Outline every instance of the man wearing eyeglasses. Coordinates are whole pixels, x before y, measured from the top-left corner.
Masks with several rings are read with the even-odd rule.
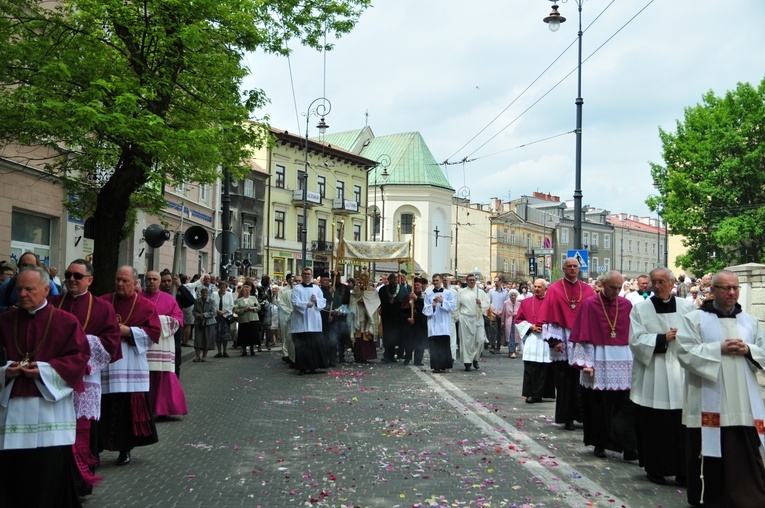
[[[683,422],[687,427],[688,442],[687,459],[688,503],[694,506],[765,506],[765,469],[760,453],[761,446],[765,441],[765,410],[755,374],[765,366],[765,331],[760,327],[756,318],[743,311],[738,302],[740,289],[738,277],[732,271],[722,270],[713,276],[711,282],[712,299],[704,302],[698,312],[692,312],[684,316],[677,333],[678,359],[686,371],[685,391],[686,399],[683,412]]]
[[[17,306],[16,276],[6,280],[0,285],[0,312],[4,312],[12,308]],[[17,266],[19,272],[26,267],[30,267],[39,266],[39,258],[35,253],[28,251],[21,255],[18,261]],[[48,282],[49,288],[49,295],[57,295],[60,293],[55,283],[49,278]]]
[[[101,404],[101,370],[110,363],[118,360],[122,357],[119,327],[114,309],[108,302],[94,296],[88,290],[93,281],[93,268],[90,262],[83,259],[77,259],[69,265],[64,275],[64,283],[68,289],[65,295],[48,296],[48,300],[53,306],[68,312],[76,316],[84,330],[90,347],[89,371],[84,377],[85,391],[74,393],[74,404],[77,433],[74,450],[78,465],[84,465],[78,469],[77,485],[80,495],[89,495],[96,481],[94,474],[99,450],[90,447],[91,443],[97,443],[97,424],[92,425],[93,421],[99,420]]]

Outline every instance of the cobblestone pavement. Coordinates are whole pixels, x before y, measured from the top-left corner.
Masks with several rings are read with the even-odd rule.
[[[299,376],[282,362],[278,350],[247,357],[210,358],[204,363],[183,363],[181,380],[185,390],[190,414],[178,419],[158,422],[159,444],[133,450],[130,466],[114,466],[118,453],[104,452],[99,472],[104,481],[84,502],[86,507],[207,507],[211,506],[294,507],[452,507],[471,506],[494,507],[686,507],[684,487],[650,484],[636,462],[624,462],[617,453],[598,460],[581,442],[582,430],[566,431],[552,423],[554,401],[526,405],[520,395],[523,360],[485,353],[478,371],[434,374],[427,367],[346,363],[318,374]]]

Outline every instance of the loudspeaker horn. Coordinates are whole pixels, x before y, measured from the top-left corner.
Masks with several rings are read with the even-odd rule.
[[[206,229],[200,226],[192,226],[186,230],[183,237],[185,244],[190,248],[196,250],[200,250],[206,246],[209,240],[209,235]]]
[[[170,239],[170,232],[157,224],[150,224],[143,232],[143,237],[147,245],[153,248],[158,248],[162,246],[164,242]]]

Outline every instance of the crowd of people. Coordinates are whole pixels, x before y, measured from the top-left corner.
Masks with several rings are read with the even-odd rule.
[[[438,375],[458,365],[468,371],[479,368],[482,354],[498,354],[506,345],[509,358],[523,357],[522,395],[528,405],[555,398],[555,421],[563,431],[582,431],[584,445],[591,446],[595,457],[606,458],[607,451],[620,453],[624,461],[636,461],[646,472],[647,480],[663,486],[673,482],[687,487],[688,503],[694,506],[758,506],[765,501],[765,471],[759,448],[765,441],[765,411],[755,374],[765,363],[765,331],[738,305],[739,283],[735,273],[724,270],[692,282],[660,267],[629,282],[616,270],[589,281],[579,279],[579,263],[569,258],[563,264],[563,277],[551,284],[541,279],[518,284],[495,278],[492,284],[480,284],[472,274],[459,285],[447,274],[434,274],[430,280],[399,271],[372,285],[366,275],[342,282],[326,272],[315,278],[310,268],[303,271],[299,279],[288,277],[279,299],[279,321],[282,331],[284,361],[303,375],[345,361],[345,351],[352,351],[356,362],[364,363],[379,359],[380,363],[424,366],[426,348],[429,352],[430,370]]]
[[[759,447],[765,442],[765,411],[755,376],[765,360],[765,331],[738,305],[739,283],[735,273],[724,270],[692,282],[662,267],[628,282],[615,270],[590,281],[580,280],[577,260],[566,259],[561,280],[503,281],[498,277],[486,285],[470,273],[461,284],[448,274],[410,277],[403,269],[375,282],[365,273],[342,281],[334,272],[314,274],[310,267],[275,284],[267,275],[219,280],[204,272],[193,277],[150,270],[141,278],[135,268],[123,265],[114,276],[114,292],[96,297],[89,292],[95,274],[89,261],[80,258],[69,264],[61,280],[32,253],[24,253],[16,267],[0,266],[0,393],[0,506],[78,506],[98,481],[99,452],[118,451],[117,465],[130,465],[132,449],[158,442],[156,419],[187,415],[185,395],[179,381],[183,347],[194,347],[193,363],[208,362],[208,351],[217,359],[229,358],[229,350],[248,356],[280,346],[283,363],[303,376],[352,360],[356,362],[429,366],[433,374],[480,369],[482,355],[506,353],[510,359],[523,358],[522,396],[529,405],[555,399],[554,421],[565,431],[583,430],[583,443],[602,459],[611,451],[644,467],[648,481],[665,486],[670,480],[688,487],[688,502],[694,506],[765,506],[765,473]],[[33,466],[49,480],[50,489],[33,488],[37,477],[23,473]]]

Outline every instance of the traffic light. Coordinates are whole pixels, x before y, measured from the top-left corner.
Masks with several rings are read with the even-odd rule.
[[[532,252],[532,257],[529,258],[529,272],[530,276],[535,277],[537,273],[537,266],[536,259]]]

